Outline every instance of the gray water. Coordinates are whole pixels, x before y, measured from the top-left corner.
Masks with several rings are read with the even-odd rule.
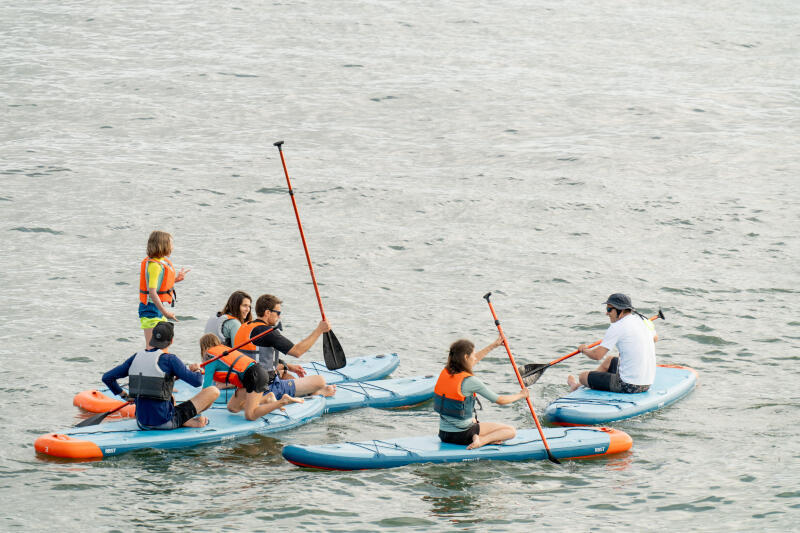
[[[0,284],[5,304],[0,312],[0,420],[6,432],[0,458],[0,530],[300,530],[317,531],[418,530],[568,531],[665,530],[793,530],[800,516],[797,365],[800,344],[798,142],[800,4],[793,0],[592,2],[384,2],[53,2],[9,0],[0,5]],[[435,373],[443,366],[448,343],[463,336],[487,344],[497,333],[482,295],[489,291],[519,363],[547,362],[601,336],[607,325],[602,303],[609,292],[626,291],[644,313],[665,309],[657,346],[658,362],[689,365],[699,372],[699,387],[679,404],[617,425],[635,440],[631,452],[603,460],[413,466],[383,471],[325,473],[298,469],[280,458],[282,445],[393,437],[437,431],[431,405],[403,411],[360,410],[324,417],[290,432],[177,451],[143,451],[97,462],[79,463],[36,457],[34,438],[80,420],[71,396],[100,384],[100,375],[142,346],[135,303],[138,268],[149,232],[159,228],[174,234],[174,263],[193,270],[179,287],[176,354],[192,362],[205,319],[236,289],[281,295],[287,336],[299,341],[320,318],[277,152],[276,140],[285,140],[284,150],[327,314],[349,357],[391,351],[402,355],[395,377]],[[532,390],[538,413],[566,391],[566,376],[592,367],[587,358],[575,357],[549,370]],[[499,393],[517,389],[506,355],[498,349],[481,364],[480,375]],[[481,417],[532,427],[531,415],[520,402],[507,408],[489,406]],[[303,359],[322,358],[319,345]]]

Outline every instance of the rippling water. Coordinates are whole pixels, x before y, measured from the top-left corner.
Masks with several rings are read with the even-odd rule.
[[[0,464],[2,530],[363,530],[389,529],[548,530],[792,530],[800,517],[796,368],[800,343],[798,267],[800,257],[798,3],[791,1],[679,2],[363,2],[238,2],[230,3],[52,2],[11,0],[0,6],[0,124],[0,282],[4,291],[0,419],[7,431]],[[663,307],[669,320],[659,325],[659,361],[693,366],[701,384],[690,397],[663,411],[614,425],[634,437],[632,452],[605,460],[421,466],[374,472],[322,473],[294,468],[279,456],[284,443],[330,442],[435,432],[436,420],[429,405],[396,413],[367,409],[325,417],[291,432],[180,451],[144,451],[90,464],[45,460],[32,450],[35,437],[76,421],[73,393],[99,384],[100,374],[141,346],[135,299],[137,269],[150,231],[159,227],[175,235],[175,264],[193,269],[179,290],[177,354],[192,361],[205,319],[236,289],[283,295],[287,335],[302,339],[319,318],[274,141],[282,140],[327,313],[349,356],[396,350],[403,358],[395,377],[437,372],[450,342],[462,336],[488,343],[496,333],[482,294],[495,290],[494,304],[520,362],[546,362],[602,335],[607,323],[600,304],[610,292],[625,291],[645,313]],[[537,411],[565,392],[565,376],[592,366],[576,357],[548,371],[534,389]],[[507,361],[499,349],[483,362],[482,374],[495,390],[510,392],[516,387]],[[483,417],[532,425],[523,403],[507,408],[488,407]]]

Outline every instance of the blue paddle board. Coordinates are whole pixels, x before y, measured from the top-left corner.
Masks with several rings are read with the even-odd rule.
[[[675,402],[689,394],[696,387],[697,375],[695,370],[686,366],[658,365],[655,380],[647,392],[631,394],[614,393],[580,387],[567,395],[552,402],[545,411],[545,416],[550,422],[561,425],[585,425],[606,424],[610,422],[626,419],[659,409]]]
[[[436,435],[318,445],[289,445],[283,448],[283,457],[297,466],[333,470],[348,470],[390,468],[421,463],[472,462],[486,460],[498,460],[515,461],[549,459],[537,429],[518,430],[516,438],[497,445],[488,445],[470,451],[464,446],[442,443]],[[543,428],[544,433],[552,454],[559,459],[571,459],[601,456],[627,451],[632,445],[632,439],[625,432],[607,428],[582,427],[578,428]]]
[[[204,428],[191,428],[183,427],[172,430],[141,430],[134,419],[111,422],[80,428],[70,428],[60,432],[50,433],[38,438],[34,444],[37,452],[51,456],[81,459],[97,459],[145,448],[165,449],[186,447],[223,441],[255,433],[264,434],[287,430],[306,423],[320,416],[325,409],[326,401],[321,397],[311,397],[303,403],[286,405],[285,411],[277,410],[253,421],[246,420],[242,413],[230,413],[226,408],[215,406],[201,413],[210,420]]]
[[[400,360],[396,352],[348,359],[347,366],[337,370],[328,370],[322,362],[314,361],[300,364],[308,375],[322,375],[328,384],[335,384],[353,381],[364,381],[381,379],[392,373],[399,365]],[[104,412],[115,407],[109,400],[124,401],[119,397],[112,394],[108,388],[82,391],[73,398],[73,404],[91,412]],[[174,392],[175,400],[179,402],[187,400],[196,395],[202,389],[193,387],[180,380],[175,383]],[[229,398],[228,393],[224,388],[216,403],[225,404]]]
[[[432,376],[425,377],[399,378],[372,381],[340,383],[336,385],[336,394],[328,398],[324,413],[332,413],[359,407],[392,408],[412,406],[430,400],[433,396],[436,378]]]

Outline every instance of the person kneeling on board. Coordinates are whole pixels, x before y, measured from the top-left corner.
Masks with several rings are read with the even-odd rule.
[[[203,427],[209,423],[206,417],[197,415],[210,407],[221,392],[214,386],[206,388],[189,400],[176,405],[172,396],[174,382],[177,377],[194,387],[200,386],[203,380],[201,366],[195,363],[186,366],[176,355],[163,351],[172,344],[174,333],[174,325],[169,322],[159,322],[153,329],[147,348],[136,353],[121,364],[105,373],[101,379],[113,393],[126,399],[133,400],[136,406],[136,420],[141,429],[169,430],[181,427]],[[126,395],[116,380],[129,376],[129,390]]]
[[[568,375],[568,384],[573,392],[581,385],[593,389],[621,393],[638,393],[647,391],[655,379],[656,363],[654,344],[658,339],[653,323],[645,317],[635,312],[630,297],[621,293],[614,293],[605,301],[606,313],[611,323],[599,345],[590,349],[585,344],[579,345],[580,352],[594,360],[602,360],[601,364],[593,371],[582,372],[577,380],[572,375]],[[614,346],[619,350],[619,356],[606,355]]]
[[[295,344],[281,334],[279,324],[282,301],[275,296],[266,294],[257,299],[255,308],[257,319],[240,327],[233,342],[237,347],[250,339],[254,341],[243,346],[239,349],[247,355],[251,355],[269,374],[270,378],[269,390],[279,399],[285,394],[296,396],[319,394],[327,397],[335,395],[336,385],[327,385],[323,376],[319,375],[306,376],[303,367],[297,364],[289,364],[280,359],[280,353],[298,358],[310,349],[321,335],[331,329],[329,323],[325,320],[321,321],[308,337]],[[274,330],[257,339],[253,338],[265,332],[270,328]],[[295,373],[297,377],[290,373]]]
[[[305,401],[284,393],[278,401],[272,392],[265,393],[269,385],[269,373],[253,359],[238,350],[234,350],[207,365],[204,381],[204,386],[210,386],[214,383],[228,384],[234,386],[236,390],[227,403],[228,410],[235,413],[244,410],[246,420],[255,420],[290,403],[301,403]],[[204,361],[214,358],[229,349],[213,334],[204,334],[200,340],[201,355]]]
[[[489,389],[483,382],[473,375],[473,367],[492,350],[504,344],[501,336],[494,342],[476,353],[472,342],[464,339],[454,342],[450,347],[447,364],[440,374],[434,389],[434,410],[440,414],[439,438],[444,442],[460,445],[467,445],[467,449],[474,449],[488,444],[497,443],[513,438],[516,434],[515,428],[509,425],[493,422],[478,422],[474,407],[479,394],[490,401],[500,405],[506,405],[530,396],[527,387],[514,395],[499,395]]]

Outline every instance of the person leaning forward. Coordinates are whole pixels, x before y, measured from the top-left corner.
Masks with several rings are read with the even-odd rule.
[[[175,378],[180,379],[197,388],[203,381],[202,370],[199,364],[192,364],[187,367],[178,357],[165,351],[172,343],[174,335],[174,325],[169,322],[160,322],[154,327],[147,347],[131,356],[124,362],[103,375],[102,380],[113,393],[124,398],[133,400],[136,406],[136,420],[141,429],[171,430],[182,426],[191,427],[203,427],[209,423],[206,417],[197,415],[210,407],[221,392],[214,385],[206,388],[189,400],[175,406],[172,394]],[[129,390],[126,394],[116,381],[129,376]]]
[[[236,350],[230,350],[213,334],[204,334],[200,340],[201,358],[206,361],[220,355],[220,358],[209,363],[205,369],[204,386],[210,386],[215,382],[236,387],[235,393],[231,396],[226,406],[230,412],[237,413],[243,410],[246,420],[255,420],[277,409],[281,409],[289,403],[303,403],[304,399],[297,399],[285,393],[279,401],[272,392],[265,393],[268,387],[269,377],[267,371],[253,359]],[[229,354],[224,355],[227,350]]]
[[[656,363],[654,342],[659,340],[651,321],[635,311],[630,298],[623,293],[613,293],[604,303],[607,315],[611,323],[599,345],[591,349],[585,344],[579,345],[579,351],[591,359],[603,361],[594,371],[581,372],[577,381],[573,375],[568,376],[568,384],[571,390],[575,390],[581,385],[594,389],[622,393],[637,393],[647,391],[655,378]],[[614,346],[619,350],[619,356],[606,355]]]
[[[316,328],[303,340],[295,344],[281,334],[279,328],[282,301],[273,295],[265,294],[257,299],[255,309],[257,318],[239,328],[233,344],[238,346],[253,338],[251,343],[241,347],[241,351],[247,354],[251,354],[268,373],[270,378],[269,391],[274,393],[279,401],[284,394],[297,397],[315,394],[330,396],[335,395],[336,385],[327,385],[324,378],[319,375],[307,376],[302,366],[285,362],[280,358],[280,354],[289,355],[299,358],[311,348],[322,334],[332,329],[327,320],[320,321]],[[254,338],[270,328],[276,329],[259,338]]]

